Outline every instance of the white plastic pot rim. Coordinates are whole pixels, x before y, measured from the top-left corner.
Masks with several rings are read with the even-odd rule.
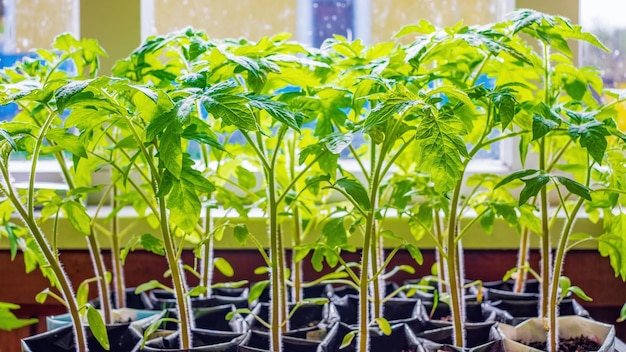
[[[565,316],[558,318],[559,338],[566,339],[581,336],[581,335],[596,339],[601,346],[597,351],[602,352],[614,351],[615,339],[615,330],[613,325],[606,324],[578,316]],[[510,352],[525,351],[540,351],[517,341],[529,342],[534,341],[546,341],[547,337],[547,333],[544,327],[544,318],[531,318],[516,326],[504,324],[498,324],[498,330],[504,341],[505,350]]]

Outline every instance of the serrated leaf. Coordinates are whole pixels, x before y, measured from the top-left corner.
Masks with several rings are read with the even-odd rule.
[[[338,217],[334,218],[331,218],[327,220],[322,229],[322,235],[326,238],[326,242],[329,247],[334,248],[346,244],[348,239],[347,234],[344,223],[344,217]]]
[[[202,205],[193,185],[186,182],[174,182],[167,203],[167,207],[170,211],[170,221],[184,231],[190,231],[194,229],[199,220]]]
[[[568,191],[581,197],[587,200],[592,201],[591,196],[590,189],[584,185],[566,177],[562,176],[555,176],[561,184],[565,186]]]
[[[365,188],[358,180],[346,178],[343,178],[336,181],[335,185],[343,189],[362,209],[366,211],[371,209],[370,199]]]
[[[213,261],[213,263],[216,269],[222,274],[227,277],[231,277],[234,276],[234,270],[230,263],[225,259],[221,257],[215,257]]]
[[[271,100],[268,96],[251,95],[247,97],[251,100],[249,100],[249,105],[258,109],[264,110],[276,120],[298,132],[300,131],[300,124],[304,121],[302,117],[290,110],[288,105],[280,101]]]
[[[183,166],[183,156],[180,127],[176,124],[172,122],[165,130],[160,140],[159,147],[159,157],[165,167],[176,179],[180,179]]]
[[[256,175],[252,172],[245,168],[239,165],[238,164],[236,171],[237,178],[238,184],[242,186],[246,189],[253,190],[256,188]]]
[[[336,132],[323,138],[320,142],[324,144],[324,145],[331,153],[335,154],[339,154],[352,143],[353,138],[353,134],[350,132],[344,133]]]
[[[541,138],[560,125],[556,122],[545,118],[539,115],[533,115],[532,132],[532,140],[536,140]]]
[[[46,134],[46,139],[47,139],[57,144],[57,146],[63,150],[71,153],[76,156],[83,158],[87,158],[88,156],[84,145],[79,137],[79,136],[69,133],[65,129],[59,128],[51,128]]]
[[[466,146],[461,136],[467,134],[466,126],[458,117],[448,114],[444,114],[436,116],[432,113],[424,117],[420,123],[416,135],[416,141],[422,153],[419,160],[419,167],[430,172],[436,191],[441,192],[451,191],[461,176],[462,161],[461,157],[468,157]]]
[[[163,241],[160,239],[150,234],[143,234],[140,239],[139,242],[144,249],[149,252],[159,255],[164,256],[165,252],[163,245]]]
[[[535,174],[539,173],[540,171],[539,170],[531,169],[525,169],[527,170],[522,170],[514,172],[509,175],[501,180],[499,183],[494,186],[494,190],[513,181],[519,179]]]
[[[19,329],[26,326],[31,325],[38,322],[38,320],[33,318],[29,319],[20,319],[15,316],[11,311],[12,310],[20,309],[20,305],[12,304],[4,302],[0,302],[0,330],[10,331],[12,330]]]
[[[59,113],[64,111],[67,104],[75,95],[83,91],[91,82],[91,80],[87,80],[85,81],[71,81],[66,84],[60,88],[55,92],[56,102]]]
[[[91,219],[87,213],[86,208],[76,201],[70,200],[65,202],[60,206],[64,214],[69,221],[73,228],[81,234],[87,236],[91,235]]]
[[[423,263],[423,256],[420,250],[415,246],[411,244],[405,244],[405,247],[409,253],[411,257],[415,260],[417,264],[422,265]]]
[[[234,126],[245,131],[254,131],[258,130],[258,126],[252,111],[249,106],[247,98],[239,95],[229,94],[219,94],[211,95],[202,99],[202,104],[205,108],[208,111],[216,117],[224,121],[225,124]]]
[[[541,174],[537,176],[529,179],[525,179],[521,180],[525,183],[525,186],[520,193],[519,198],[519,205],[525,204],[530,198],[537,195],[541,189],[547,185],[550,181],[550,176],[545,174]]]
[[[491,209],[487,209],[482,215],[480,219],[480,223],[481,227],[486,234],[492,234],[495,220],[495,214],[493,210]]]
[[[87,313],[87,319],[89,327],[93,335],[100,344],[104,350],[110,350],[110,345],[107,330],[103,318],[99,312],[94,308],[88,304]]]
[[[247,236],[249,235],[249,231],[246,225],[244,224],[238,224],[234,226],[233,230],[233,234],[235,238],[235,239],[240,245],[244,245],[246,242]]]

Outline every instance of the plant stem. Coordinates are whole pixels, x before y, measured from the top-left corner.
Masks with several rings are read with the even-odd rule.
[[[115,214],[111,220],[111,245],[114,287],[116,294],[116,308],[120,309],[126,307],[125,286],[123,267],[120,254],[119,231],[119,221],[116,209],[118,205],[116,197],[117,193],[117,187],[113,184],[111,201],[112,203],[112,208]]]
[[[549,307],[548,297],[551,269],[551,250],[550,231],[548,215],[548,205],[547,190],[544,186],[540,191],[540,207],[542,228],[541,241],[541,292],[540,317],[546,317]],[[544,76],[544,103],[549,106],[550,94],[550,69],[549,46],[544,43],[543,48]],[[547,155],[545,137],[540,139],[539,152],[539,169],[545,172]]]
[[[180,343],[181,349],[190,349],[192,345],[191,342],[191,314],[189,301],[186,295],[186,287],[179,260],[177,256],[171,236],[169,225],[165,200],[165,196],[158,196],[160,216],[160,224],[166,256],[170,270],[174,288],[179,314],[178,314],[180,329]]]
[[[528,228],[524,227],[521,232],[520,239],[520,247],[518,253],[518,264],[517,262],[518,269],[517,276],[515,280],[514,291],[516,293],[520,293],[524,292],[524,290],[527,278],[527,268],[529,264],[529,256],[530,232]]]
[[[70,281],[61,264],[57,259],[54,253],[51,251],[46,239],[34,219],[29,216],[28,212],[21,203],[12,185],[6,168],[2,167],[2,172],[7,188],[8,194],[6,194],[28,228],[31,235],[32,235],[43,255],[46,263],[55,275],[58,287],[62,294],[67,308],[71,318],[71,322],[74,328],[76,351],[81,352],[88,352],[85,332],[83,328],[78,306],[75,297]]]
[[[212,225],[211,208],[207,206],[205,210],[204,228],[205,240],[203,247],[201,262],[201,285],[205,287],[206,290],[202,297],[208,298],[212,296],[212,289],[211,289],[213,273],[214,247],[214,238],[211,234],[212,228],[211,223]]]
[[[87,238],[89,246],[89,250],[94,267],[95,274],[96,274],[98,288],[100,293],[101,307],[103,312],[104,324],[113,324],[112,318],[110,293],[108,283],[106,279],[106,271],[98,242],[95,237],[93,226],[90,234]]]
[[[559,241],[555,255],[555,262],[553,267],[554,271],[552,275],[550,286],[549,309],[548,317],[550,329],[548,333],[548,351],[554,352],[558,351],[558,347],[559,343],[558,339],[557,318],[558,294],[560,274],[563,268],[563,263],[567,249],[567,245],[571,231],[576,220],[578,212],[584,202],[584,198],[580,197],[579,198],[568,217],[560,236]],[[592,167],[589,164],[589,160],[587,160],[587,170],[585,186],[588,187],[591,179],[591,171]]]
[[[269,222],[271,277],[271,302],[270,323],[272,326],[270,338],[270,351],[282,352],[282,346],[281,339],[282,331],[281,327],[283,322],[282,319],[282,301],[280,282],[281,284],[280,276],[282,272],[277,258],[281,255],[279,252],[279,241],[276,196],[274,171],[271,167],[266,170],[268,187],[268,208]]]
[[[303,291],[302,287],[303,279],[302,275],[303,273],[303,265],[302,261],[296,261],[293,259],[295,256],[295,251],[292,250],[292,266],[293,288],[293,298],[295,302],[300,302],[303,298]],[[294,248],[300,245],[302,238],[302,226],[300,216],[299,207],[296,205],[293,209],[293,217],[294,231],[293,236],[294,244]]]
[[[444,285],[445,267],[445,261],[443,255],[444,254],[441,249],[437,248],[436,250],[437,258],[437,275],[439,279],[437,284],[439,293],[443,293],[446,292],[446,285]],[[435,208],[433,211],[434,212],[435,230],[436,235],[437,243],[444,244],[443,233],[441,226],[442,225],[439,210]]]
[[[460,280],[457,264],[458,249],[456,236],[457,228],[457,210],[463,178],[461,174],[460,180],[458,180],[454,191],[450,208],[451,210],[449,219],[447,241],[447,253],[446,264],[447,268],[450,299],[450,306],[452,314],[453,327],[454,345],[458,347],[464,347],[463,331],[465,318],[462,314],[461,303],[461,294],[458,280]]]

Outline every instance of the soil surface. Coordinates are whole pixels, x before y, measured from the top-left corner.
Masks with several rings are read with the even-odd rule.
[[[600,344],[592,338],[581,336],[567,339],[563,339],[559,341],[559,352],[577,352],[596,351],[600,348]],[[534,348],[544,351],[546,350],[546,342],[533,342],[529,343],[523,343]]]

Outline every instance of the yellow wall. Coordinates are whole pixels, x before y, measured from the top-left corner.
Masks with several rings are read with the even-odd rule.
[[[16,0],[15,11],[15,30],[16,44],[15,48],[19,52],[27,51],[32,48],[49,48],[53,40],[58,34],[72,30],[72,21],[78,9],[78,0]]]
[[[257,40],[265,36],[270,36],[280,32],[296,33],[296,0],[154,0],[155,24],[156,34],[163,34],[189,26],[205,30],[211,38],[232,38],[245,37],[252,40]]]
[[[372,13],[381,15],[372,16],[372,27],[371,38],[373,43],[388,40],[404,25],[415,24],[421,19],[425,19],[438,26],[450,26],[463,19],[465,24],[470,25],[493,22],[497,20],[498,4],[502,0],[440,0],[436,1],[428,0],[372,0]]]

